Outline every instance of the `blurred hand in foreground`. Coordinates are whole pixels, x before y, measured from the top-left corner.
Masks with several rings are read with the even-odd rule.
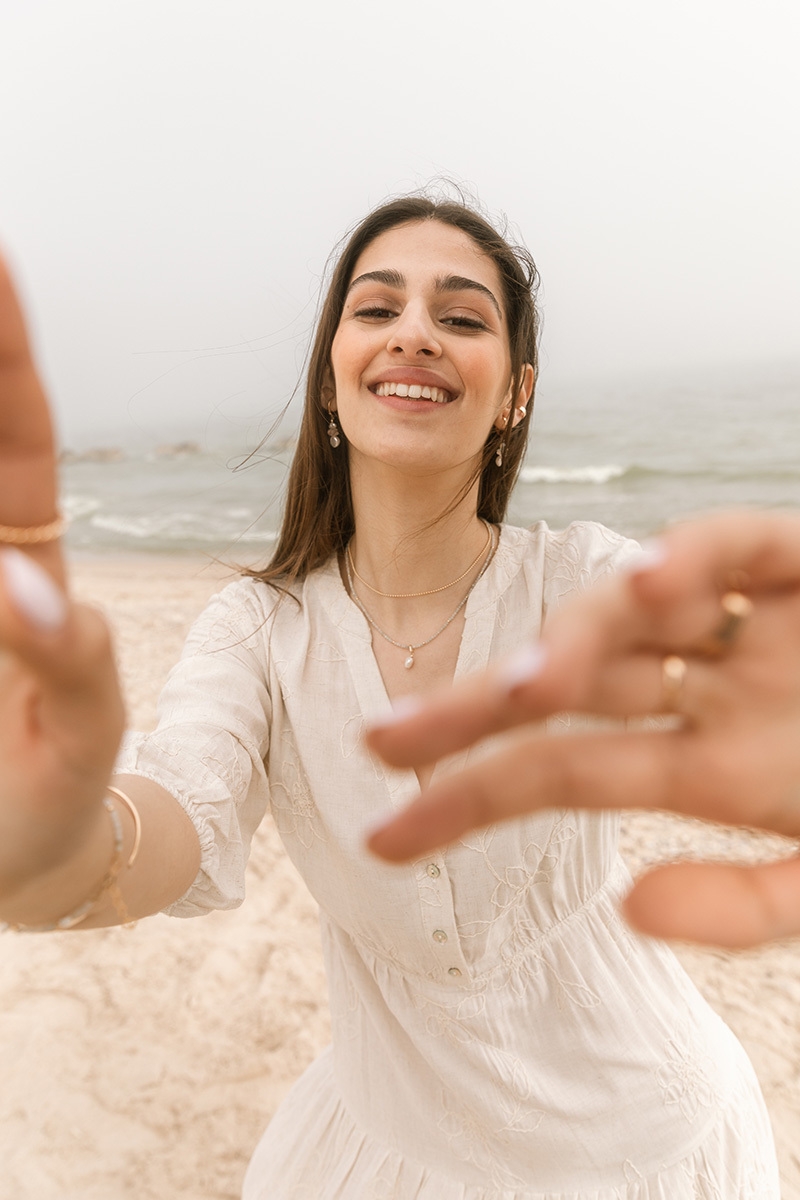
[[[667,712],[675,714],[666,727],[547,736],[540,727],[484,761],[434,783],[416,802],[369,837],[370,849],[391,862],[418,857],[474,828],[549,807],[669,809],[682,814],[800,837],[800,517],[729,511],[677,526],[649,545],[632,568],[577,599],[549,619],[540,642],[416,708],[410,703],[367,735],[370,747],[393,766],[419,768],[491,734],[566,711],[610,717],[640,717]],[[651,871],[636,884],[625,903],[626,916],[640,931],[728,946],[745,946],[800,933],[800,857],[762,865],[674,864]]]
[[[110,831],[101,804],[125,721],[108,631],[95,611],[71,603],[66,590],[66,572],[57,533],[57,487],[56,454],[48,405],[31,355],[23,318],[6,266],[0,258],[0,896],[6,917],[20,901],[25,911],[46,920],[53,912],[48,881],[96,828],[95,844],[87,844],[90,872],[94,858],[110,855]]]

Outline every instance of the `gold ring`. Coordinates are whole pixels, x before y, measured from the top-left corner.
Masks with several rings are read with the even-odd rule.
[[[712,658],[718,658],[733,647],[741,632],[743,626],[753,612],[753,603],[748,597],[738,591],[731,590],[723,595],[721,601],[722,617],[716,629],[696,648],[699,654]]]
[[[44,544],[55,541],[61,538],[67,526],[66,519],[60,514],[52,521],[44,525],[33,527],[21,527],[0,525],[0,543],[14,545],[31,545]]]
[[[661,708],[663,712],[675,714],[680,711],[680,700],[687,671],[686,661],[678,655],[671,654],[664,657],[661,664],[662,672],[662,689]]]

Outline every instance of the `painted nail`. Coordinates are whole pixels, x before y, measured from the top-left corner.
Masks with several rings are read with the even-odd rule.
[[[657,537],[642,542],[639,549],[625,566],[625,570],[630,573],[636,573],[653,569],[660,566],[667,561],[669,553],[665,542]]]
[[[510,694],[518,687],[534,680],[541,674],[547,660],[547,653],[544,647],[538,643],[530,643],[519,650],[506,660],[500,669],[499,676],[499,682],[502,690]]]
[[[14,606],[29,623],[42,632],[54,633],[65,623],[68,609],[66,599],[45,570],[24,553],[14,549],[0,550],[0,563],[7,592]]]

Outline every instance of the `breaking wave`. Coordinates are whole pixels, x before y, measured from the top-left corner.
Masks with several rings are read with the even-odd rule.
[[[627,473],[628,468],[614,464],[606,464],[569,468],[538,466],[524,466],[520,472],[520,480],[526,484],[545,483],[578,483],[603,484],[622,477]]]

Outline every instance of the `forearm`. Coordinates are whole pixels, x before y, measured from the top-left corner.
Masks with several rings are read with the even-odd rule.
[[[135,822],[126,805],[110,795],[120,825],[116,826],[104,805],[98,804],[75,851],[63,862],[30,880],[0,900],[0,920],[14,926],[34,927],[52,924],[77,911],[100,888],[115,856],[116,828],[121,833],[120,868],[112,887],[105,888],[75,929],[88,929],[117,925],[155,913],[181,897],[192,883],[200,866],[200,846],[194,827],[177,801],[159,785],[138,776],[115,776],[110,782],[128,795],[139,813],[142,837],[133,865],[127,866],[134,844]]]

